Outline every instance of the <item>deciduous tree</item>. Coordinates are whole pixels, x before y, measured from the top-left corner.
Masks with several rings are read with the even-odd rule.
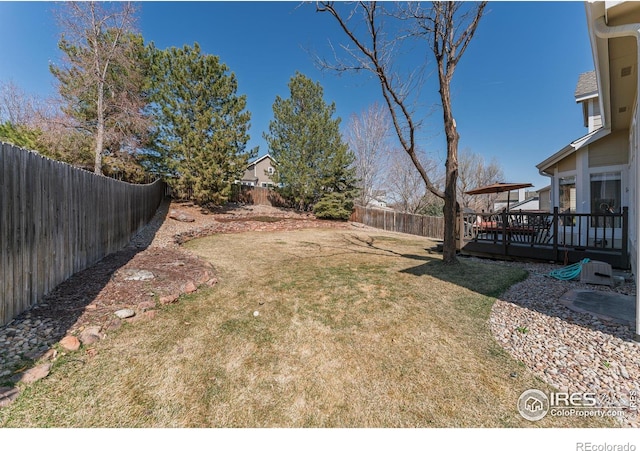
[[[467,149],[460,151],[459,161],[458,197],[462,206],[477,211],[491,211],[493,206],[493,201],[497,198],[497,194],[475,195],[466,194],[466,192],[483,186],[488,185],[502,181],[504,177],[502,168],[497,160],[493,159],[487,164],[482,155],[474,153]]]
[[[366,206],[375,199],[383,187],[384,170],[387,166],[389,158],[389,141],[391,126],[387,109],[376,102],[359,115],[353,114],[350,119],[345,135],[350,149],[354,154],[355,158],[354,164],[358,181],[359,194],[356,200],[359,205]]]
[[[57,17],[62,31],[59,46],[63,53],[62,65],[51,65],[50,70],[57,79],[59,92],[65,103],[63,110],[67,116],[65,125],[91,137],[94,149],[94,173],[103,174],[103,156],[107,153],[114,155],[126,148],[134,148],[148,126],[142,113],[144,101],[142,96],[144,77],[142,37],[135,34],[135,9],[130,2],[65,2]]]
[[[456,198],[458,167],[457,149],[459,137],[451,103],[451,84],[454,72],[474,35],[487,2],[472,3],[460,2],[432,2],[427,8],[421,3],[409,4],[391,3],[393,9],[386,12],[384,7],[376,2],[358,2],[355,10],[346,11],[333,2],[317,2],[317,11],[328,13],[334,17],[347,37],[349,44],[341,46],[347,56],[347,60],[338,60],[336,64],[324,64],[339,71],[369,71],[377,77],[397,135],[403,149],[409,156],[424,182],[428,190],[444,200],[444,215],[445,227],[443,251],[443,261],[447,264],[456,263],[456,224],[458,203]],[[418,92],[415,85],[416,79],[412,77],[413,71],[407,77],[396,70],[395,59],[401,39],[406,40],[413,39],[419,44],[426,43],[429,52],[436,60],[444,128],[447,144],[446,175],[444,192],[436,186],[420,162],[416,152],[417,148],[416,135],[420,122],[412,108],[416,99],[410,100],[411,92]],[[394,17],[408,25],[408,30],[396,23],[395,28],[388,30],[384,28],[385,22],[391,22]],[[418,54],[417,59],[422,59],[424,55]]]
[[[406,153],[399,148],[391,153],[389,165],[386,169],[386,185],[389,190],[390,203],[395,209],[405,213],[424,214],[431,216],[442,216],[442,200],[426,189],[420,175],[415,169],[413,163]],[[444,180],[435,161],[426,157],[423,152],[418,151],[418,156],[422,165],[438,186]]]

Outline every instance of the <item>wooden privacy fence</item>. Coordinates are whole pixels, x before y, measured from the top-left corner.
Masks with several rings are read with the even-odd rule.
[[[393,211],[356,206],[350,218],[351,221],[362,223],[369,226],[385,230],[416,235],[437,239],[444,239],[444,218],[403,213]]]
[[[277,192],[274,189],[266,187],[260,187],[234,184],[232,187],[232,193],[230,199],[233,202],[256,205],[267,205],[275,207],[289,207],[288,202]]]
[[[123,248],[134,234],[151,219],[164,196],[164,183],[159,181],[146,185],[134,185],[100,176],[4,143],[0,143],[0,325],[4,324],[33,305],[52,289],[75,273],[90,266],[108,254]]]

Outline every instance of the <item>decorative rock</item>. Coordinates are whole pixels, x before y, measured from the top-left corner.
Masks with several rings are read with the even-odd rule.
[[[194,222],[195,220],[194,218],[186,213],[179,210],[171,210],[169,213],[169,218],[182,222]]]
[[[155,278],[155,275],[151,271],[139,269],[127,269],[122,272],[125,276],[125,280],[130,281],[138,281],[151,280]]]
[[[149,311],[145,311],[142,316],[146,319],[147,319],[151,320],[155,318],[156,314],[156,310],[147,310]]]
[[[62,348],[68,351],[75,351],[79,349],[80,345],[80,341],[76,337],[71,335],[66,335],[60,342],[60,346],[61,344]]]
[[[135,316],[135,312],[131,309],[122,309],[117,311],[116,310],[115,314],[118,318],[122,319],[129,318]]]
[[[619,367],[619,371],[621,376],[626,379],[629,379],[630,377],[627,370],[624,366],[620,365]]]
[[[21,378],[20,381],[24,383],[29,384],[48,376],[51,368],[51,363],[46,363],[34,367],[26,371]]]
[[[42,359],[52,361],[56,359],[57,355],[57,350],[53,349],[49,349],[42,357]]]
[[[139,315],[137,315],[133,317],[127,318],[126,321],[130,323],[138,322],[143,320],[147,320],[154,319],[155,317],[156,311],[154,310],[150,310],[148,311],[143,312]]]
[[[117,329],[121,327],[122,323],[122,321],[118,318],[114,318],[111,320],[105,325],[104,330],[109,331],[117,330]]]
[[[80,341],[85,345],[89,345],[98,342],[102,338],[100,334],[100,326],[92,326],[82,331],[79,337]]]
[[[164,305],[169,304],[176,302],[179,297],[179,295],[177,294],[173,294],[169,295],[160,297],[159,302]]]
[[[153,301],[142,301],[144,302],[140,302],[137,306],[138,309],[144,311],[152,309],[156,307],[156,303]]]
[[[0,387],[0,409],[9,405],[18,397],[19,393],[19,389],[16,387]]]
[[[183,291],[186,293],[192,293],[198,290],[196,285],[193,281],[189,281],[184,285],[183,286]]]

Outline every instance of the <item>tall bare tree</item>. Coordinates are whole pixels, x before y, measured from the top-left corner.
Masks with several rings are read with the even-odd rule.
[[[342,12],[342,8],[331,2],[317,2],[317,11],[328,13],[335,18],[348,39],[349,44],[341,46],[348,56],[348,61],[338,60],[336,65],[324,64],[340,71],[369,71],[377,77],[397,135],[403,149],[409,156],[430,192],[443,199],[445,203],[444,210],[445,232],[443,250],[443,261],[447,264],[456,263],[456,239],[458,157],[457,152],[459,137],[451,103],[451,83],[455,69],[473,37],[487,2],[472,3],[460,2],[433,2],[427,9],[420,3],[410,4],[391,3],[393,11],[386,11],[384,5],[373,2],[359,2],[354,10]],[[433,182],[417,157],[416,133],[420,125],[409,96],[414,90],[415,78],[403,77],[395,70],[394,59],[400,39],[416,39],[420,43],[424,42],[436,61],[445,135],[447,141],[446,178],[444,191],[440,190]],[[403,31],[400,25],[388,33],[383,26],[394,17],[409,25],[408,32]]]
[[[93,137],[94,143],[94,173],[102,174],[103,158],[106,143],[111,143],[115,148],[142,129],[135,131],[130,129],[142,121],[140,93],[143,79],[141,73],[142,38],[135,35],[135,7],[129,2],[65,2],[57,19],[63,32],[58,46],[63,50],[63,61],[61,66],[51,66],[51,71],[59,81],[59,92],[66,102],[65,113],[75,121],[72,125]]]
[[[388,141],[391,126],[387,109],[378,103],[374,103],[359,115],[353,114],[350,118],[345,135],[346,141],[355,157],[356,176],[358,180],[359,195],[356,200],[361,205],[366,206],[375,199],[378,191],[382,188],[383,170],[387,166],[389,152]]]
[[[39,102],[36,97],[28,94],[19,86],[15,82],[11,81],[4,82],[0,81],[0,123],[4,122],[8,122],[14,125],[24,126],[31,125],[35,118]]]
[[[466,194],[466,192],[483,186],[503,181],[504,177],[503,169],[498,161],[494,158],[487,164],[482,155],[473,152],[468,149],[464,149],[459,155],[458,197],[462,206],[477,211],[491,212],[497,194],[475,195]]]
[[[406,213],[419,214],[438,215],[435,210],[442,209],[442,200],[426,189],[420,174],[416,171],[412,161],[402,149],[396,149],[390,154],[389,163],[386,169],[386,185],[389,190],[389,200],[396,210]],[[438,171],[437,162],[426,157],[422,152],[418,151],[417,154],[421,164],[430,175],[435,184],[443,183],[442,171]]]

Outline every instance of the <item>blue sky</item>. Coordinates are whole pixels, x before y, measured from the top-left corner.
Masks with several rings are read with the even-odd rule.
[[[489,159],[496,157],[504,169],[506,181],[531,182],[539,189],[548,183],[548,179],[539,175],[535,165],[585,133],[580,108],[572,97],[579,74],[593,69],[583,2],[490,2],[476,35],[456,71],[453,83],[453,107],[461,138],[460,149],[467,148]],[[152,41],[160,48],[198,43],[204,52],[217,55],[238,77],[239,93],[247,95],[248,107],[252,114],[250,147],[259,146],[261,155],[268,150],[262,134],[267,131],[275,95],[288,96],[287,83],[296,70],[322,84],[327,102],[335,101],[338,115],[346,126],[351,113],[359,114],[374,102],[383,102],[378,85],[365,74],[336,76],[315,67],[312,52],[330,57],[329,41],[336,44],[345,40],[330,15],[316,13],[314,4],[294,2],[142,2],[139,14],[139,30],[147,42]],[[0,42],[0,82],[12,81],[29,93],[45,96],[54,92],[54,79],[48,69],[49,62],[60,61],[57,46],[59,32],[51,11],[57,4],[49,2],[0,2],[0,20],[2,30]],[[438,110],[426,118],[421,147],[444,165],[446,150],[440,114]],[[421,99],[424,105],[431,106],[438,102],[438,80],[434,76],[426,80]],[[416,52],[415,58],[423,58],[423,53]]]

